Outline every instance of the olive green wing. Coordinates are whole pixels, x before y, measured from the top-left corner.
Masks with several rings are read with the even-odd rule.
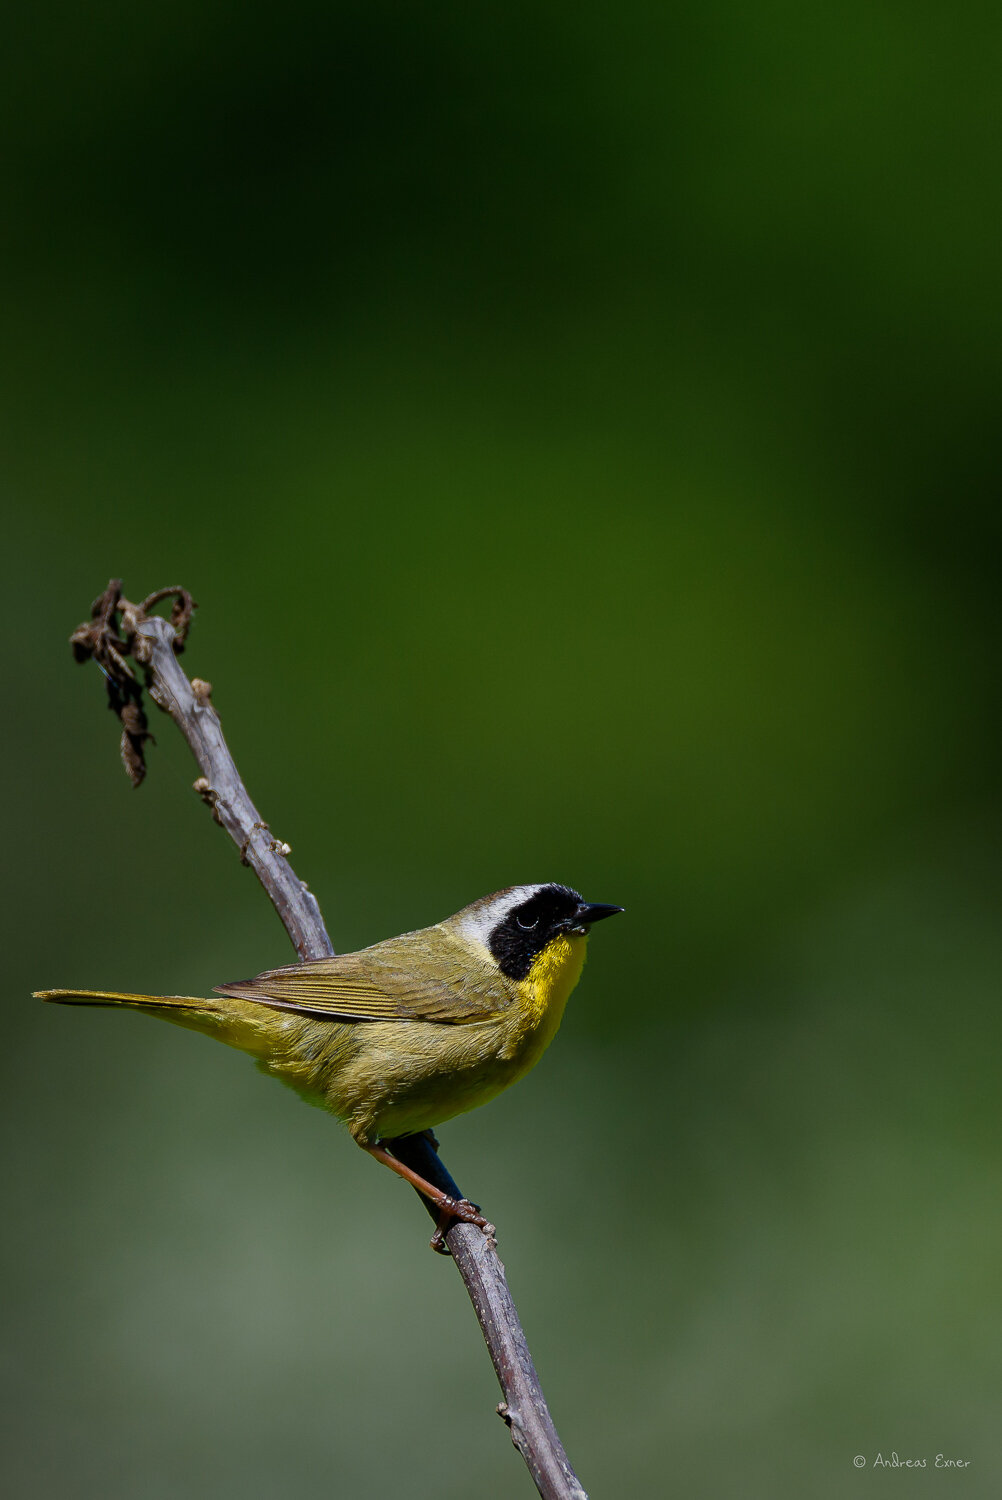
[[[360,952],[286,966],[262,973],[252,980],[217,986],[215,992],[334,1021],[404,1020],[459,1024],[485,1019],[507,1008],[512,1001],[501,975],[474,952],[433,928],[382,942]]]

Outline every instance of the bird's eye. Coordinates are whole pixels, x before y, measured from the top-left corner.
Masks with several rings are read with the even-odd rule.
[[[516,914],[516,921],[521,928],[525,930],[532,930],[538,923],[538,916],[529,920],[525,918],[520,914]]]

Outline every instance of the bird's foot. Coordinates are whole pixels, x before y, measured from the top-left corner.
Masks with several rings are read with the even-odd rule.
[[[496,1247],[496,1228],[479,1211],[479,1207],[468,1200],[445,1197],[441,1203],[437,1226],[430,1242],[430,1247],[439,1254],[451,1255],[445,1236],[454,1223],[458,1221],[471,1224],[481,1229],[492,1248]]]
[[[451,1256],[451,1251],[444,1237],[454,1220],[444,1215],[440,1218],[428,1246],[437,1253],[446,1256]]]

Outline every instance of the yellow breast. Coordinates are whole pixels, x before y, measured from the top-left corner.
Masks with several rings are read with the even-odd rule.
[[[537,956],[527,977],[518,985],[521,1017],[519,1051],[528,1054],[530,1067],[552,1039],[560,1024],[566,1003],[581,974],[586,954],[586,937],[561,934]]]
[[[307,1095],[317,1095],[335,1115],[347,1121],[355,1138],[363,1142],[421,1131],[486,1102],[523,1076],[535,1065],[558,1029],[568,997],[580,975],[585,956],[586,937],[561,935],[536,958],[525,980],[505,982],[513,1002],[486,1019],[463,1025],[443,1025],[421,1021],[373,1021],[345,1026],[295,1018],[296,1043],[289,1058],[278,1064],[271,1058],[266,1068]]]

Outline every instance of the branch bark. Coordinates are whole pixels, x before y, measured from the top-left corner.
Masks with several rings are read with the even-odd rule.
[[[122,597],[120,581],[113,580],[92,607],[92,618],[70,637],[78,660],[97,659],[107,680],[110,705],[122,721],[122,758],[135,786],[145,775],[143,745],[150,737],[142,707],[142,686],[183,733],[201,772],[193,786],[239,848],[242,861],[254,869],[302,961],[334,953],[317,901],[288,863],[289,847],[273,835],[250,798],[224,738],[207,682],[189,679],[178,661],[195,603],[184,589],[161,589],[137,605]],[[587,1500],[554,1427],[496,1248],[479,1228],[457,1222],[446,1232],[446,1242],[475,1309],[504,1397],[498,1408],[543,1500]],[[394,1140],[393,1152],[432,1183],[456,1198],[464,1196],[425,1136]],[[164,598],[176,597],[171,621],[147,612]],[[142,685],[126,659],[130,655],[143,671]],[[437,1210],[421,1199],[434,1220]]]

